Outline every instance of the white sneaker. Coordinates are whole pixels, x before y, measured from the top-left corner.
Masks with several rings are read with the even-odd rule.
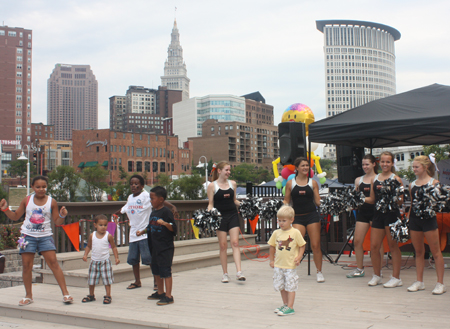
[[[325,282],[324,276],[323,276],[322,272],[317,272],[317,274],[316,278],[318,283],[322,283]]]
[[[411,286],[406,289],[410,292],[415,292],[419,290],[424,290],[425,288],[425,287],[424,283],[419,281],[415,281]]]
[[[398,287],[402,286],[402,282],[401,279],[395,278],[396,277],[391,277],[391,278],[388,282],[383,285],[386,288],[391,288]]]
[[[442,294],[446,292],[446,288],[445,285],[438,282],[432,292],[432,294],[437,295],[438,295]]]
[[[376,286],[380,284],[381,284],[382,279],[381,277],[374,274],[372,278],[368,283],[369,286]]]
[[[223,276],[221,282],[223,283],[227,283],[229,282],[229,278],[227,273],[223,274]]]
[[[246,281],[246,279],[242,272],[243,271],[240,271],[236,273],[236,279],[240,281]]]
[[[364,277],[365,273],[364,269],[359,269],[357,268],[345,276],[348,278]]]

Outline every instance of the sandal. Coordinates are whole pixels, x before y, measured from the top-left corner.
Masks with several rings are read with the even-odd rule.
[[[84,303],[91,302],[96,300],[94,295],[88,295],[82,299],[82,303]]]
[[[25,306],[30,304],[33,303],[33,299],[29,298],[21,298],[23,299],[19,302],[19,306]]]
[[[142,287],[140,286],[142,285],[138,285],[135,283],[132,283],[126,288],[130,290],[130,289],[134,289]]]
[[[63,303],[68,304],[72,304],[73,302],[73,297],[70,295],[64,295],[63,298]]]
[[[112,300],[111,296],[104,296],[103,304],[111,304]]]

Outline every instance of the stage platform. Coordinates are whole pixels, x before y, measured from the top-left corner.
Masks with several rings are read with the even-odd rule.
[[[318,284],[314,274],[308,277],[306,261],[299,266],[300,283],[295,302],[296,315],[279,318],[272,310],[281,304],[280,295],[272,289],[272,270],[267,262],[244,260],[242,265],[248,281],[242,282],[234,280],[235,270],[233,263],[228,265],[232,280],[227,284],[221,283],[221,266],[213,266],[181,272],[174,274],[174,304],[166,306],[157,306],[156,302],[145,299],[152,292],[153,278],[143,278],[143,288],[127,290],[128,281],[112,285],[112,305],[102,305],[103,285],[96,288],[97,301],[85,304],[80,301],[88,292],[88,288],[72,287],[68,288],[75,300],[73,305],[63,305],[58,285],[50,284],[33,284],[34,304],[20,308],[17,303],[24,294],[23,286],[0,289],[0,323],[17,323],[20,328],[26,319],[27,327],[33,327],[28,320],[36,321],[36,328],[40,328],[43,323],[56,323],[83,328],[171,328],[175,329],[200,328],[244,329],[261,328],[397,328],[448,328],[450,324],[450,313],[447,308],[450,303],[450,291],[437,297],[431,294],[436,278],[435,269],[425,268],[425,282],[426,290],[414,293],[407,292],[406,288],[415,280],[415,270],[413,258],[404,257],[402,263],[405,267],[401,273],[403,287],[388,289],[382,286],[370,287],[366,284],[372,276],[372,269],[367,266],[365,278],[348,279],[344,276],[349,272],[343,266],[354,265],[354,259],[343,254],[337,266],[324,261],[323,270],[326,282]],[[388,281],[392,268],[383,268],[384,282]],[[445,270],[446,280],[450,285],[450,270]],[[366,255],[365,262],[371,262]],[[447,257],[446,264],[450,263]]]

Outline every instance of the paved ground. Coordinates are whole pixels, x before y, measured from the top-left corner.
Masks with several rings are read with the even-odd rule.
[[[435,284],[435,271],[431,267],[425,270],[425,291],[410,294],[406,289],[415,279],[415,270],[412,259],[403,259],[406,268],[400,273],[405,286],[388,290],[382,286],[372,287],[366,286],[372,275],[372,268],[367,268],[366,278],[345,279],[346,270],[341,265],[348,265],[352,263],[348,256],[341,256],[340,266],[324,263],[323,273],[327,282],[319,284],[315,282],[315,275],[307,276],[307,263],[303,262],[298,270],[300,275],[300,287],[297,293],[294,316],[280,317],[273,313],[273,309],[281,304],[279,293],[274,292],[272,286],[272,271],[267,262],[243,261],[243,267],[248,280],[244,283],[233,280],[227,284],[221,284],[221,268],[216,266],[178,273],[174,274],[174,292],[175,304],[167,306],[157,306],[154,301],[148,301],[145,297],[151,293],[152,278],[143,279],[143,288],[132,290],[126,290],[127,283],[114,284],[112,292],[113,300],[112,305],[103,305],[100,298],[105,292],[101,286],[96,290],[97,301],[89,304],[81,304],[81,298],[88,293],[87,288],[71,288],[70,290],[76,301],[72,306],[61,304],[61,298],[58,286],[39,284],[34,285],[34,303],[26,307],[15,306],[24,292],[22,286],[2,289],[0,295],[0,316],[20,317],[27,319],[38,319],[49,322],[60,321],[62,315],[66,324],[71,325],[113,328],[136,328],[140,325],[155,328],[219,328],[230,329],[299,327],[306,328],[450,328],[450,313],[448,309],[450,302],[450,292],[440,296],[434,296],[430,293]],[[383,274],[385,283],[390,277],[391,269],[383,268]],[[93,319],[105,320],[103,326],[93,323]],[[2,328],[1,321],[9,322],[20,321],[13,319],[4,320],[0,317],[0,328]],[[230,263],[230,273],[234,275],[234,266]],[[446,271],[447,281],[449,282],[450,271]],[[446,263],[450,264],[450,259],[446,259]]]

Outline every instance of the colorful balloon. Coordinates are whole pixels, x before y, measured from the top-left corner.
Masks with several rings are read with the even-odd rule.
[[[285,188],[287,187],[283,187],[282,192],[283,195],[285,195]]]
[[[293,172],[287,168],[285,168],[287,167],[283,168],[281,172],[281,176],[285,179],[287,179]]]
[[[294,179],[295,178],[295,174],[291,174],[287,179],[288,181]]]
[[[282,182],[281,181],[277,181],[276,183],[276,187],[277,189],[281,189],[283,186],[282,187]]]
[[[320,184],[323,184],[321,185],[325,184],[326,180],[326,177],[321,177],[319,180]]]
[[[306,135],[308,135],[308,128],[309,124],[314,122],[315,118],[313,113],[311,109],[307,106],[300,103],[296,103],[289,106],[284,112],[282,116],[282,122],[301,122],[305,123]]]
[[[285,187],[287,182],[287,181],[285,178],[282,182],[282,186]]]

